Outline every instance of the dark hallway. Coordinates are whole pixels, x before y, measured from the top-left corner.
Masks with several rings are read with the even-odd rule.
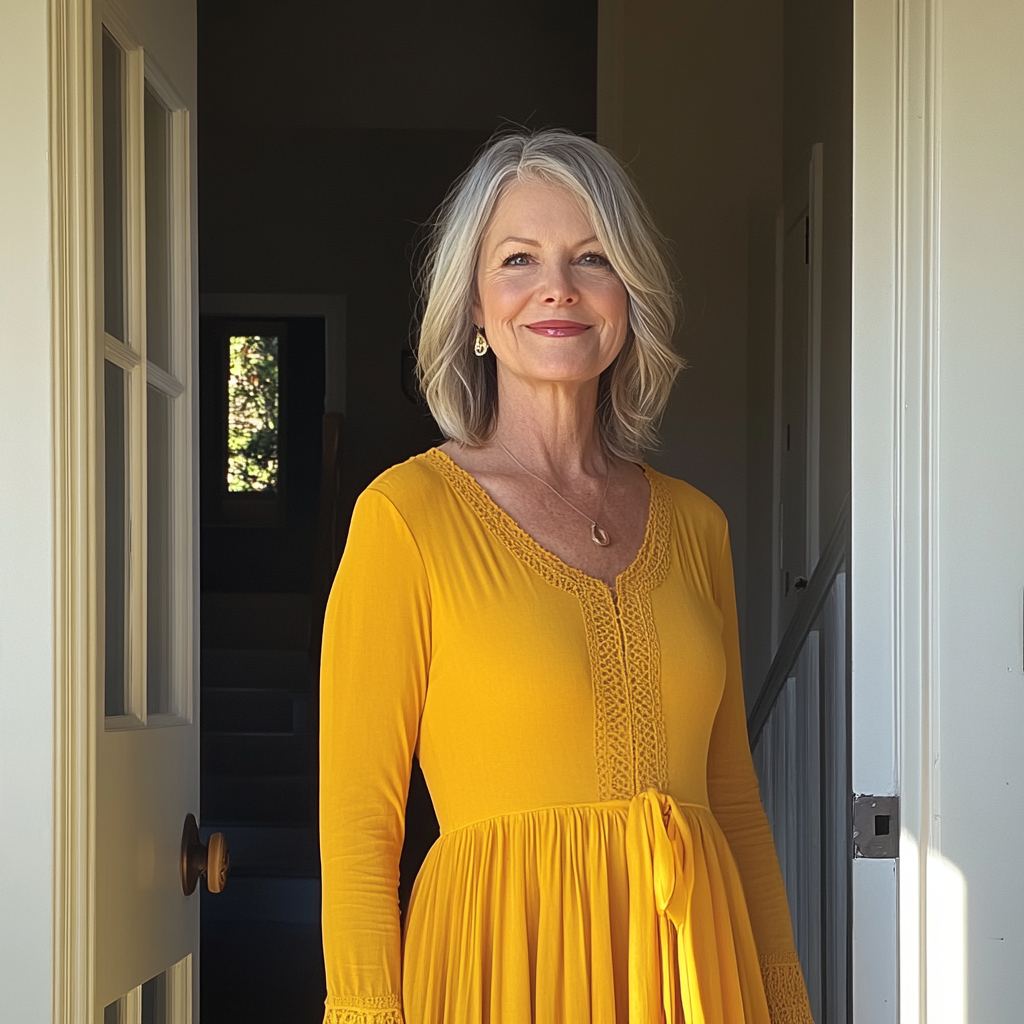
[[[322,1016],[323,980],[319,920],[319,868],[315,815],[315,720],[319,579],[325,575],[323,537],[326,489],[321,486],[325,319],[289,316],[303,297],[328,296],[343,310],[344,372],[336,512],[327,510],[338,547],[354,497],[383,469],[429,447],[439,436],[430,416],[409,396],[409,349],[416,304],[414,282],[417,244],[432,213],[477,149],[502,125],[557,126],[596,135],[597,3],[587,0],[550,6],[535,0],[510,8],[461,2],[430,8],[406,4],[199,3],[199,179],[201,330],[202,803],[204,832],[223,830],[231,847],[233,880],[221,896],[202,895],[201,1008],[205,1024],[315,1024]],[[279,336],[278,485],[259,496],[231,494],[226,489],[227,352],[231,337]],[[403,903],[437,828],[418,768],[412,782],[400,896]]]

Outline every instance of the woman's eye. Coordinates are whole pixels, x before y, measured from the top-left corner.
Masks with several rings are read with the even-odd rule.
[[[583,266],[607,268],[611,266],[610,261],[604,255],[597,253],[587,253],[579,258],[578,262]]]
[[[503,266],[526,266],[529,264],[530,258],[529,254],[523,253],[516,253],[506,258],[502,263]]]

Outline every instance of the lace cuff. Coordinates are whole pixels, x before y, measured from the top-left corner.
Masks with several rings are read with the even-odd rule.
[[[404,1024],[401,1000],[399,996],[361,997],[337,997],[329,999],[323,1024]]]
[[[766,954],[759,957],[760,966],[771,1024],[814,1024],[798,956],[794,950],[789,952]]]

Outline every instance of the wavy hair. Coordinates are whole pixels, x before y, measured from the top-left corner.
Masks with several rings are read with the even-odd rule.
[[[482,239],[499,200],[514,183],[531,181],[563,188],[579,200],[628,295],[629,328],[623,349],[599,379],[597,421],[603,446],[613,454],[630,460],[657,442],[656,430],[676,376],[685,363],[671,346],[678,301],[669,273],[666,246],[636,188],[614,156],[599,144],[565,130],[505,133],[491,141],[453,187],[434,218],[420,280],[423,309],[417,349],[417,370],[420,386],[433,415],[445,436],[463,445],[478,446],[486,442],[494,429],[498,402],[496,361],[492,351],[479,358],[473,353],[474,325],[471,311],[476,297],[476,273]]]

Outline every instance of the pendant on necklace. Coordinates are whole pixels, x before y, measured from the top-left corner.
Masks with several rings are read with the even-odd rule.
[[[594,543],[602,547],[607,547],[610,543],[610,538],[607,532],[595,522],[591,524],[591,538]]]

